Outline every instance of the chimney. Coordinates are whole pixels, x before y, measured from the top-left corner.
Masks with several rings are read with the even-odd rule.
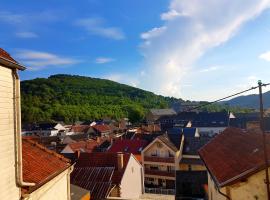
[[[122,170],[124,166],[124,162],[123,153],[118,153],[117,155],[117,159],[118,171],[121,171]]]
[[[96,140],[98,144],[101,142],[100,136],[99,138],[98,136]]]

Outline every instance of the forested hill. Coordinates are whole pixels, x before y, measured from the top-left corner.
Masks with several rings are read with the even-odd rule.
[[[110,117],[116,119],[124,117],[129,117],[131,121],[138,121],[143,118],[146,110],[152,108],[167,108],[171,102],[177,99],[162,96],[133,87],[108,80],[102,79],[71,75],[52,75],[48,78],[39,78],[31,80],[23,81],[21,83],[22,109],[22,122],[28,122],[49,121],[53,120],[62,121],[69,123],[81,120],[99,119],[105,117]]]

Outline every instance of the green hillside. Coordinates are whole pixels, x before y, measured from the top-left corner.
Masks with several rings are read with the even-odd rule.
[[[80,76],[66,75],[54,75],[47,78],[39,78],[31,80],[23,81],[21,83],[22,109],[22,122],[28,122],[49,121],[53,120],[62,121],[69,123],[81,120],[100,119],[106,117],[117,119],[124,117],[128,117],[132,122],[140,121],[144,116],[147,109],[154,108],[167,108],[171,102],[177,99],[162,96],[133,87],[107,80]]]

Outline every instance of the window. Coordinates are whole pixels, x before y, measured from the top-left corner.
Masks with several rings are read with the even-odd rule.
[[[192,166],[190,165],[188,165],[188,170],[191,171],[192,171]]]
[[[156,150],[152,152],[151,155],[152,156],[157,156],[158,154],[158,150]]]
[[[159,170],[158,166],[152,165],[151,167],[150,165],[150,170]]]

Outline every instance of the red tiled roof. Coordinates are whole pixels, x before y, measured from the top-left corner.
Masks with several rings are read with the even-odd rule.
[[[37,185],[29,188],[24,188],[23,191],[29,193],[38,188],[42,185],[46,183],[62,172],[66,169],[71,165],[69,160],[58,154],[52,151],[47,149],[41,145],[31,140],[23,139],[22,142],[22,149],[23,171],[23,180],[26,182],[34,183]]]
[[[95,140],[90,139],[90,140],[85,141],[81,141],[73,143],[68,144],[69,146],[74,152],[79,151],[90,153],[100,144]]]
[[[120,184],[126,167],[128,162],[131,155],[132,154],[124,153],[123,156],[123,167],[122,169],[118,168],[118,153],[104,152],[100,153],[100,152],[96,153],[81,153],[79,158],[75,166],[76,167],[114,167],[115,170],[114,171],[112,178],[112,183],[116,184]]]
[[[99,132],[101,133],[104,132],[110,132],[111,130],[110,126],[105,124],[100,125],[102,124],[97,124],[99,125],[94,125],[93,128]]]
[[[134,140],[124,139],[122,140],[116,140],[108,151],[109,152],[113,152],[117,153],[118,152],[131,153],[135,155],[140,155],[143,148],[147,145],[147,141],[138,139]],[[140,156],[136,156],[136,158],[140,158]],[[140,159],[139,161],[141,161]]]
[[[13,62],[17,63],[17,61],[12,58],[9,53],[7,53],[4,49],[0,48],[0,57],[7,59]]]
[[[240,129],[234,128],[227,128],[225,131],[218,135],[212,140],[198,151],[201,157],[217,185],[221,187],[232,184],[243,179],[244,179],[261,170],[265,167],[264,162],[263,144],[262,139],[262,134],[257,132],[245,132]],[[270,155],[270,135],[267,135],[267,147],[268,155]]]
[[[74,125],[71,127],[71,131],[77,133],[87,133],[88,129],[89,131],[90,126],[88,125]]]

